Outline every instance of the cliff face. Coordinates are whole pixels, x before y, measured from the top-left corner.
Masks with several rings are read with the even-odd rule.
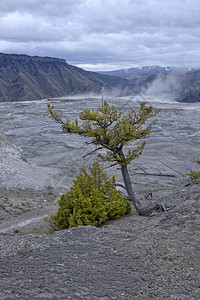
[[[107,83],[97,78],[90,72],[85,71],[79,68],[67,64],[65,60],[61,59],[44,57],[32,57],[25,55],[0,54],[0,101],[36,100],[51,97],[56,97],[93,91],[94,92],[100,92],[103,87],[107,86]]]

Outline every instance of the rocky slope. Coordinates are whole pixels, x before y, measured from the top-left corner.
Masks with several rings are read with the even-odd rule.
[[[142,89],[144,93],[159,97],[166,97],[169,99],[173,99],[179,102],[191,103],[196,102],[200,102],[200,71],[192,71],[194,72],[180,73],[173,73],[156,75],[152,75],[145,78],[141,85]]]
[[[0,242],[0,260],[1,270],[0,283],[2,300],[30,299],[37,300],[41,299],[64,300],[68,299],[105,300],[117,299],[124,300],[131,299],[136,300],[149,299],[173,299],[196,300],[200,299],[200,290],[199,281],[200,267],[199,263],[200,255],[200,204],[200,183],[175,186],[161,191],[153,191],[153,201],[161,200],[161,195],[167,206],[167,213],[156,212],[150,217],[142,217],[137,215],[134,210],[130,215],[114,221],[109,222],[100,228],[88,226],[81,226],[49,235],[45,234],[44,215],[48,215],[54,211],[58,200],[54,188],[46,189],[42,181],[40,186],[34,186],[49,173],[44,168],[29,164],[23,159],[20,149],[10,142],[1,130],[0,135],[0,164],[2,177],[0,182],[5,184],[6,189],[1,188],[0,201],[1,205]],[[146,200],[147,206],[150,200]]]
[[[182,102],[200,102],[200,71],[195,71],[197,72],[186,73],[182,80],[182,88],[180,92],[180,93],[176,99],[177,101]]]
[[[199,263],[200,255],[200,237],[199,233],[200,225],[200,212],[199,205],[200,197],[199,190],[200,186],[197,184],[186,187],[183,186],[173,192],[162,194],[168,204],[169,211],[165,213],[156,213],[151,217],[142,218],[134,213],[121,219],[109,223],[100,228],[87,226],[74,228],[58,232],[51,235],[21,235],[16,227],[12,234],[8,232],[0,235],[1,246],[0,251],[1,276],[0,280],[1,288],[1,299],[8,300],[22,299],[26,300],[31,299],[36,300],[43,299],[62,300],[71,299],[104,300],[117,299],[124,300],[131,299],[136,300],[149,299],[173,299],[196,300],[200,299],[200,290],[199,281],[200,267]]]
[[[89,93],[87,92],[99,93],[103,90],[111,91],[115,86],[119,89],[130,88],[131,86],[128,80],[108,76],[85,71],[84,70],[68,64],[64,59],[51,58],[47,57],[33,57],[26,55],[4,54],[0,52],[0,101],[12,101],[35,100],[53,97],[59,97],[67,95],[80,94]]]

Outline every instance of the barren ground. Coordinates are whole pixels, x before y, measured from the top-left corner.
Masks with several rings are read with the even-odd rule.
[[[199,242],[199,213],[200,189],[198,184],[185,185],[189,182],[186,175],[191,169],[199,172],[200,152],[200,104],[180,104],[173,102],[156,102],[151,99],[145,99],[152,102],[154,107],[162,108],[151,136],[147,140],[147,145],[142,156],[129,167],[134,188],[143,196],[150,188],[153,192],[153,201],[165,199],[169,211],[165,213],[155,213],[152,217],[144,218],[137,216],[133,209],[132,215],[109,223],[100,228],[81,227],[56,233],[50,236],[45,234],[43,218],[56,210],[59,194],[67,190],[83,164],[88,165],[95,157],[82,158],[89,150],[84,139],[62,133],[59,126],[49,118],[46,102],[0,103],[0,181],[1,185],[0,212],[1,265],[2,269],[1,284],[3,288],[2,299],[181,299],[200,299],[199,262],[200,255]],[[83,108],[95,109],[101,103],[101,99],[79,98],[55,103],[55,107],[65,113],[67,119],[74,119]],[[122,112],[138,106],[137,98],[111,100]],[[118,182],[122,182],[119,169],[111,168],[108,173],[116,176]]]

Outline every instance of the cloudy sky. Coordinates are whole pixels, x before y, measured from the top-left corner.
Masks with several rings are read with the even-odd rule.
[[[80,0],[0,0],[0,52],[45,56],[64,58],[69,63],[88,70],[110,70],[148,65],[175,66],[200,66],[200,0],[194,0]]]

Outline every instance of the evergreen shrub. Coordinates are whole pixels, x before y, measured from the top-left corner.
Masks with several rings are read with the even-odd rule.
[[[200,177],[200,172],[192,171],[189,173],[187,173],[187,174],[193,182],[196,182]]]
[[[59,207],[57,213],[45,219],[50,229],[50,232],[69,228],[81,225],[88,225],[97,226],[101,225],[109,219],[115,219],[131,212],[131,207],[129,201],[122,197],[121,193],[117,191],[115,184],[115,177],[110,179],[98,162],[94,162],[89,168],[88,171],[83,167],[81,174],[74,180],[73,185],[67,193],[62,195],[59,201]]]

